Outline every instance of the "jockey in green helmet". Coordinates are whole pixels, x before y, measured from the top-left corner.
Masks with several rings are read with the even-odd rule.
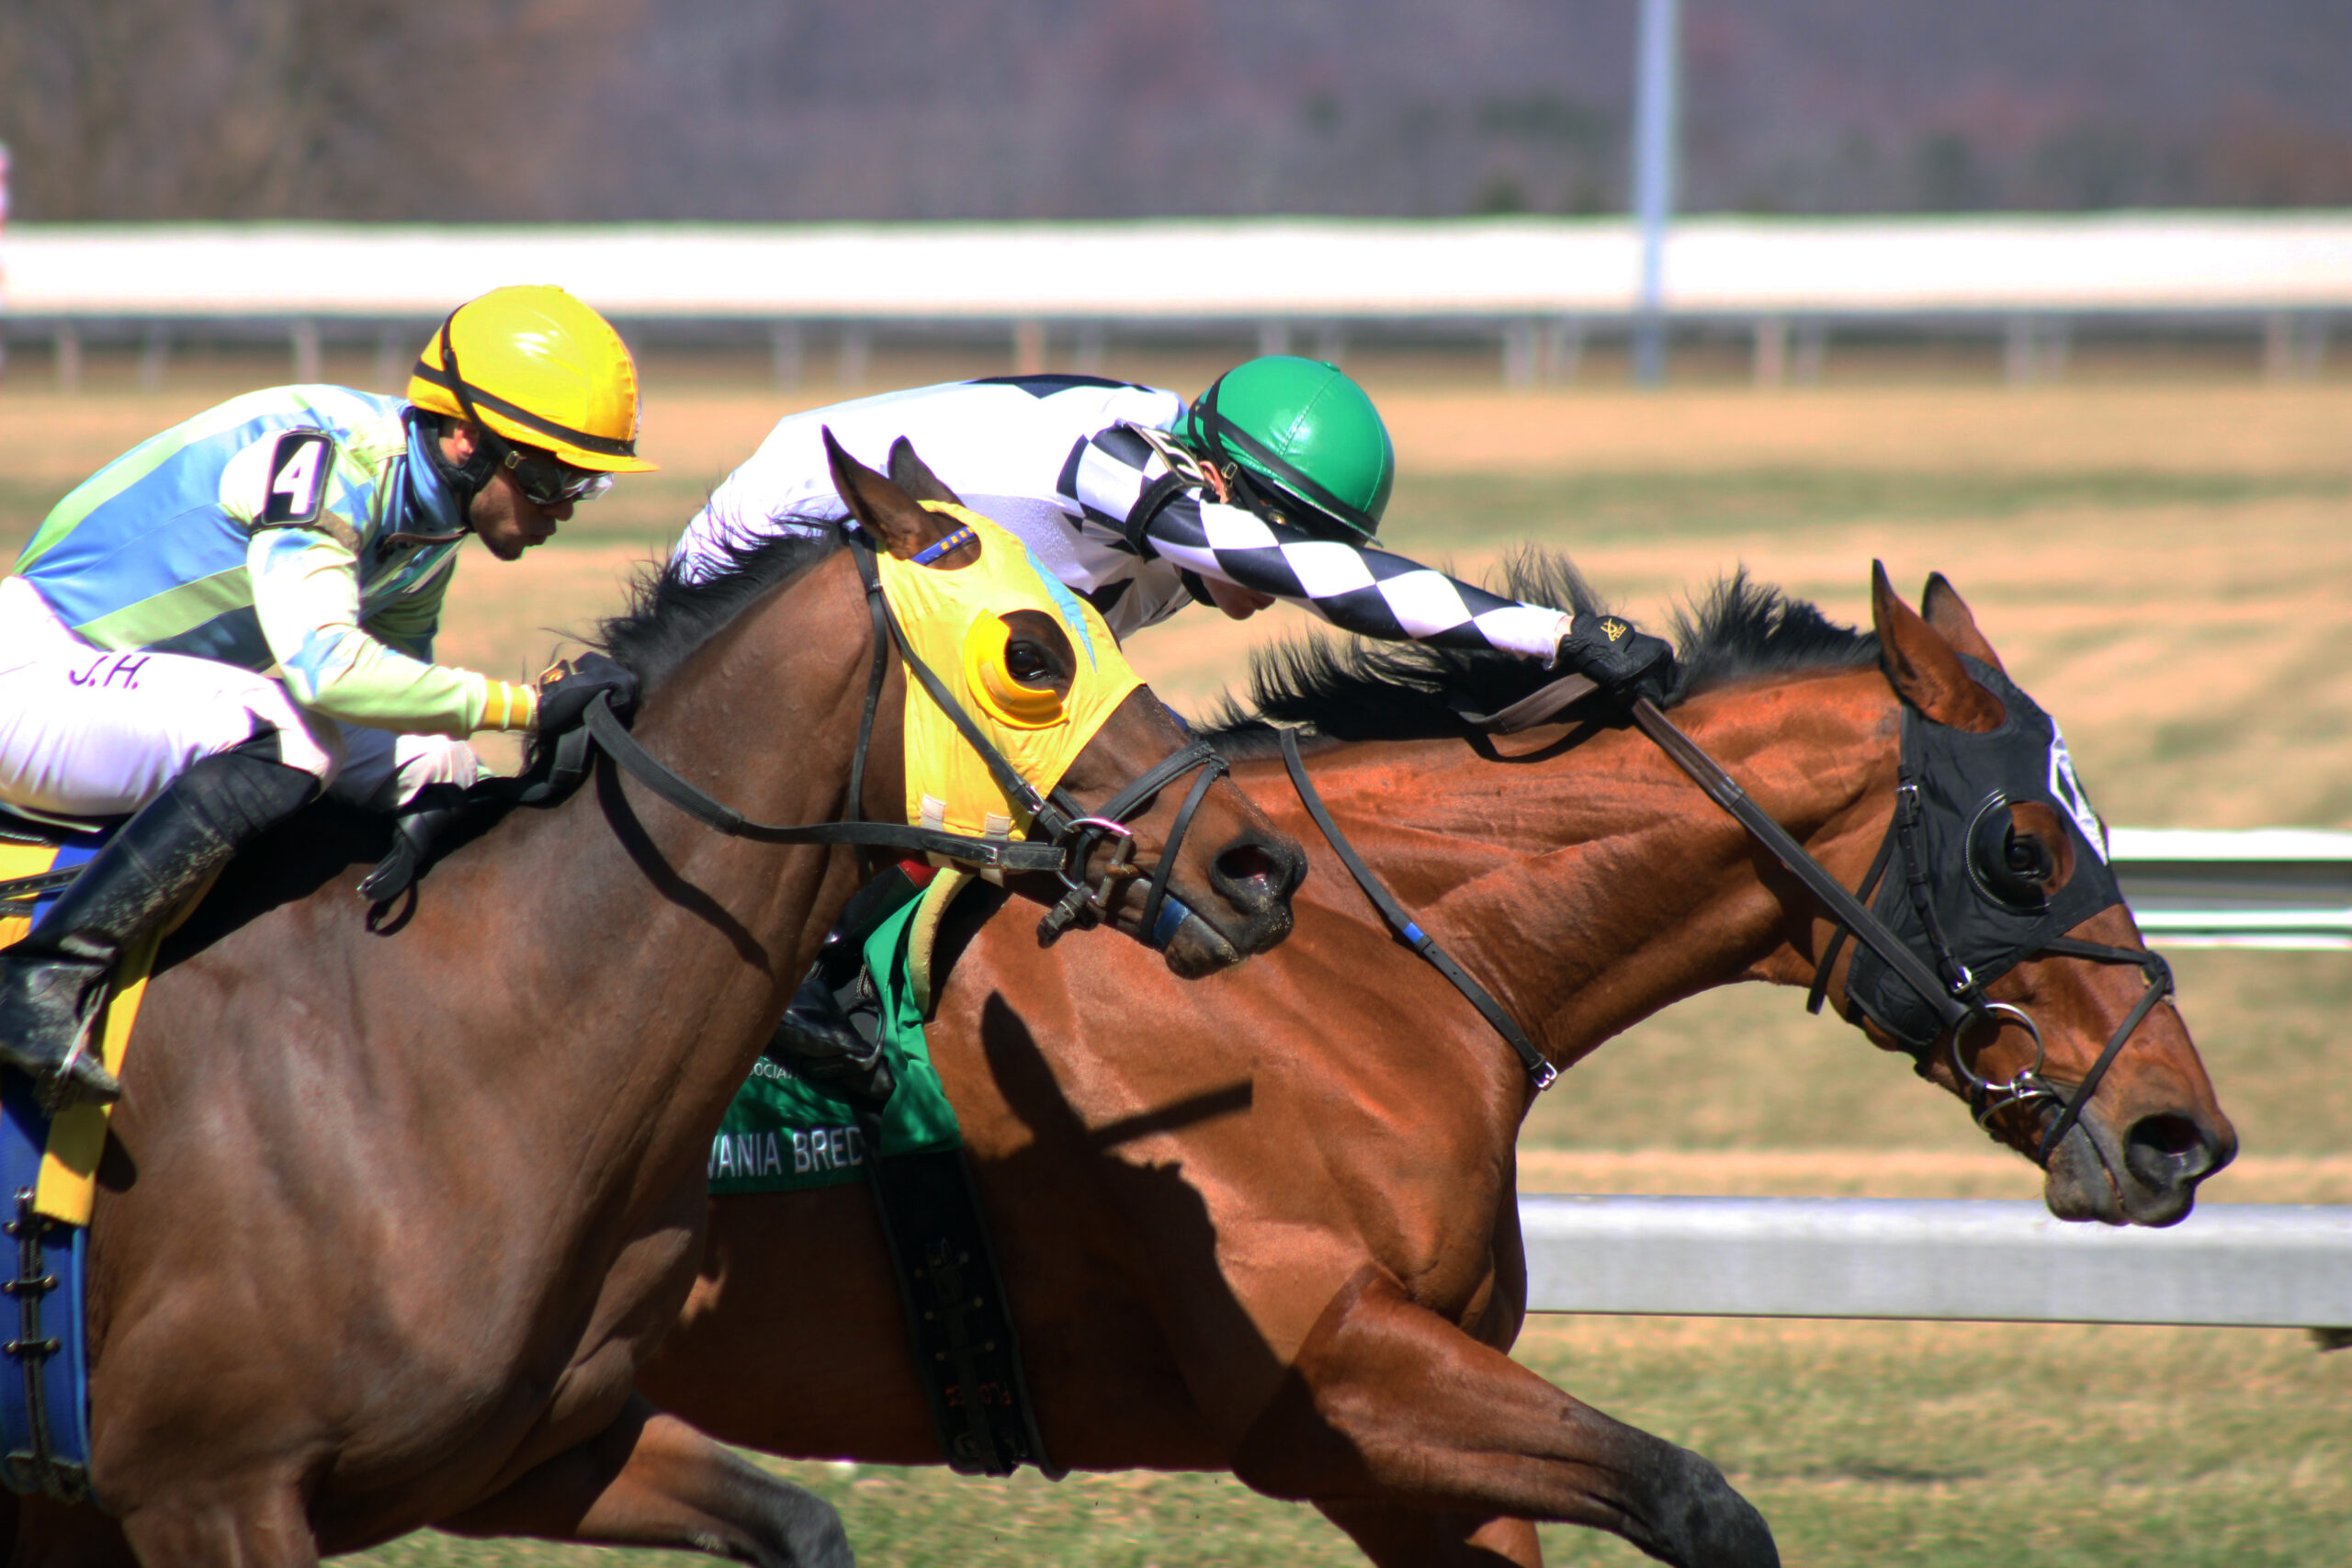
[[[1021,536],[1047,570],[1097,609],[1120,637],[1201,602],[1238,619],[1281,598],[1358,635],[1516,654],[1626,692],[1662,691],[1672,671],[1670,647],[1616,618],[1515,603],[1377,547],[1375,536],[1396,477],[1395,446],[1369,396],[1336,367],[1300,357],[1269,355],[1221,375],[1191,404],[1171,391],[1089,375],[1022,374],[891,392],[787,416],[714,493],[678,542],[671,567],[691,580],[720,568],[729,553],[775,535],[838,527],[848,507],[833,491],[820,435],[827,429],[863,462],[885,464],[893,441],[904,436],[966,503]],[[833,997],[856,976],[858,920],[853,914],[792,1002],[771,1052],[809,1078],[857,1093],[875,1093],[878,1053],[854,1032]]]
[[[1218,465],[1227,481],[1258,493],[1263,508],[1322,536],[1373,541],[1394,486],[1396,454],[1387,429],[1367,393],[1334,366],[1293,356],[1271,355],[1250,360],[1217,378],[1186,411],[1175,434],[1192,454]]]

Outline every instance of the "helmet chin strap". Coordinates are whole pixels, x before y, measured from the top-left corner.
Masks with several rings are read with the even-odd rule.
[[[450,379],[450,388],[474,433],[472,449],[463,464],[453,463],[440,446],[440,435],[426,443],[438,472],[458,500],[463,524],[471,530],[471,502],[492,480],[504,458],[503,445],[475,407],[458,363],[451,334],[454,312],[442,322],[438,336],[443,367]]]

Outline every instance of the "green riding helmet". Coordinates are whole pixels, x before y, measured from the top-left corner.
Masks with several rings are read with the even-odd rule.
[[[1363,389],[1330,364],[1288,355],[1253,357],[1217,378],[1189,409],[1176,434],[1190,449],[1209,461],[1243,469],[1246,482],[1288,521],[1325,537],[1373,539],[1392,491],[1396,465],[1394,446],[1376,408]]]

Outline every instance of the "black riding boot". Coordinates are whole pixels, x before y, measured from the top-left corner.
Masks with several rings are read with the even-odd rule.
[[[870,1005],[843,1005],[844,993],[855,999],[865,976],[859,946],[836,933],[828,942],[797,989],[775,1030],[767,1053],[804,1078],[843,1096],[865,1108],[877,1110],[890,1099],[896,1081],[880,1043],[878,1016]]]
[[[124,947],[169,915],[251,839],[302,805],[317,786],[312,775],[277,763],[275,731],[246,746],[199,761],[126,823],[86,865],[25,938],[0,953],[0,1061],[30,1075],[51,1107],[79,1099],[109,1103],[120,1096],[120,1085],[92,1049],[74,1054],[94,1023],[109,976]],[[73,1066],[62,1082],[56,1074],[71,1055]]]
[[[766,1055],[808,1080],[842,1095],[865,1109],[878,1111],[895,1090],[895,1077],[880,1043],[878,1010],[863,969],[865,937],[912,894],[913,886],[903,871],[893,867],[876,877],[854,896],[778,1023]]]

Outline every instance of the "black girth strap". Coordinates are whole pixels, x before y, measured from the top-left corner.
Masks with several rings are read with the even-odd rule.
[[[1361,859],[1328,811],[1304,767],[1295,730],[1285,728],[1279,732],[1285,768],[1306,807],[1347,869],[1392,930],[1455,987],[1515,1051],[1536,1090],[1545,1089],[1557,1078],[1557,1071],[1495,998],[1463,968],[1412,918]]]

